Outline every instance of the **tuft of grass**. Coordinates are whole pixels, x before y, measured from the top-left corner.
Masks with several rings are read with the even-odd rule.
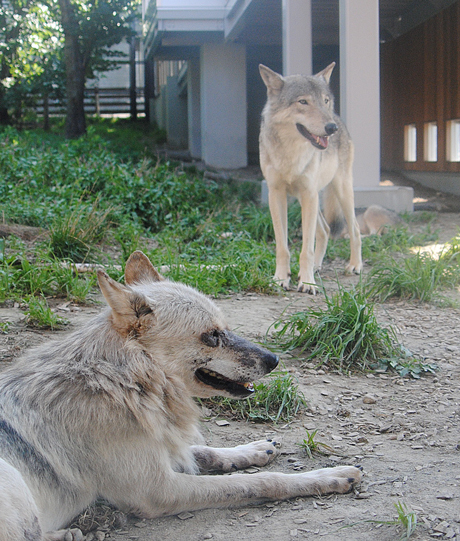
[[[365,286],[368,296],[381,302],[391,298],[412,299],[424,302],[430,302],[433,298],[437,289],[443,286],[452,287],[460,280],[460,273],[456,264],[457,251],[450,254],[446,253],[437,259],[433,259],[428,253],[416,253],[402,259],[397,259],[390,257],[381,260],[378,266],[372,269],[366,279]]]
[[[402,375],[409,374],[413,377],[419,377],[421,373],[434,371],[434,365],[426,365],[412,356],[409,351],[398,344],[394,330],[390,327],[386,328],[380,326],[374,313],[374,305],[366,296],[362,287],[348,291],[339,285],[339,290],[330,297],[324,290],[326,309],[311,308],[294,314],[286,318],[281,318],[274,323],[275,332],[274,339],[285,351],[299,350],[307,353],[307,361],[316,359],[316,367],[325,365],[342,373],[380,369],[380,370],[393,369]]]
[[[11,322],[7,321],[3,321],[1,322],[0,323],[0,334],[6,334],[8,333]]]
[[[403,502],[398,501],[397,503],[394,503],[397,513],[398,517],[395,523],[399,525],[403,528],[403,533],[400,541],[405,541],[409,539],[414,532],[417,526],[417,514],[413,511],[409,511],[407,505]]]
[[[31,297],[29,300],[29,306],[25,313],[27,323],[29,326],[41,328],[48,328],[54,330],[61,328],[69,323],[66,319],[59,316],[51,310],[45,298],[37,297]]]
[[[50,254],[58,258],[65,259],[69,259],[74,262],[83,262],[89,257],[94,245],[101,240],[107,231],[109,226],[107,218],[111,211],[110,208],[100,212],[98,205],[99,201],[97,198],[91,206],[79,203],[71,213],[56,217],[50,229],[50,235],[49,246]]]
[[[315,440],[316,435],[318,431],[317,429],[310,433],[306,428],[305,430],[306,434],[306,438],[303,439],[301,443],[297,444],[304,450],[310,459],[312,459],[314,454],[322,454],[329,455],[335,452],[332,447],[325,443]]]
[[[266,382],[261,382],[255,385],[255,393],[252,397],[241,400],[234,400],[224,397],[216,397],[201,401],[220,415],[229,415],[236,418],[258,422],[290,422],[300,411],[306,407],[306,400],[291,374],[281,371],[268,374]]]
[[[417,515],[414,511],[410,511],[405,503],[399,501],[393,504],[397,512],[397,518],[393,520],[377,520],[371,519],[362,521],[344,526],[338,529],[349,528],[362,523],[369,523],[395,526],[403,530],[399,541],[408,541],[414,532],[417,526]]]

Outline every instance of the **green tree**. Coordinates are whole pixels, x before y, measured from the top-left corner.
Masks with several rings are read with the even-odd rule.
[[[59,92],[65,85],[66,107],[66,138],[76,138],[87,132],[84,111],[84,92],[86,80],[95,76],[95,72],[104,72],[117,66],[114,57],[120,57],[121,53],[112,48],[123,40],[134,35],[133,23],[137,16],[139,0],[0,0],[0,122],[8,119],[7,111],[12,109],[12,101],[16,101],[16,115],[20,114],[21,106],[32,96],[38,94],[59,97]]]
[[[135,34],[132,26],[137,14],[138,0],[58,0],[61,22],[65,38],[64,54],[66,74],[66,89],[67,103],[66,126],[66,138],[76,138],[86,133],[86,125],[84,111],[84,91],[86,79],[93,76],[95,72],[104,71],[113,67],[112,58],[116,53],[110,48]]]
[[[41,2],[35,2],[28,0],[0,0],[0,123],[7,123],[10,119],[10,114],[16,120],[20,119],[24,106],[33,105],[35,96],[45,94],[57,97],[62,94],[62,77],[60,57],[63,45],[62,30],[48,6]]]

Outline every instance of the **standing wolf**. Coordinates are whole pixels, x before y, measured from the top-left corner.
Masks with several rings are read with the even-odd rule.
[[[264,466],[276,456],[278,450],[271,441],[259,441],[227,449],[211,448],[195,444],[200,441],[198,429],[199,412],[193,398],[219,395],[237,398],[247,397],[254,392],[252,381],[270,372],[279,364],[277,356],[230,332],[220,311],[212,301],[192,288],[162,279],[143,252],[134,252],[125,265],[125,285],[119,284],[102,271],[98,273],[99,286],[109,306],[107,310],[67,337],[44,345],[32,351],[0,375],[0,541],[80,541],[82,537],[80,530],[61,530],[80,512],[100,496],[122,510],[146,517],[156,517],[210,507],[226,507],[266,500],[348,491],[361,477],[360,469],[345,466],[295,474],[267,473],[220,476],[194,474],[213,471],[229,472],[252,465]]]
[[[276,269],[274,278],[287,290],[290,283],[290,257],[288,245],[287,194],[295,195],[301,204],[303,242],[299,262],[300,266],[298,291],[316,294],[314,268],[320,268],[327,246],[330,230],[329,225],[340,218],[340,206],[347,223],[350,236],[351,256],[345,271],[359,273],[362,269],[360,231],[355,217],[352,173],[353,157],[353,146],[346,128],[334,111],[333,98],[328,83],[335,64],[333,63],[314,76],[295,75],[283,77],[263,65],[259,65],[261,76],[267,88],[268,99],[263,111],[260,135],[260,164],[269,189],[269,205],[276,239]],[[319,192],[324,189],[324,217],[319,208]]]

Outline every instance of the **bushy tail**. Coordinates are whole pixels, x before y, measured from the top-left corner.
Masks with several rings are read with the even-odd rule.
[[[323,191],[322,196],[322,212],[330,228],[330,235],[333,239],[339,237],[343,232],[346,226],[344,217],[338,200],[331,185],[329,183]]]

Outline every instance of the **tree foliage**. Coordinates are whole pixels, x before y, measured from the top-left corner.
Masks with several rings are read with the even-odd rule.
[[[39,94],[47,94],[58,99],[63,95],[61,53],[63,45],[62,30],[51,9],[45,3],[28,0],[9,0],[8,2],[2,1],[0,9],[0,106],[3,110],[2,120],[7,120],[9,116],[8,112],[17,120],[21,115],[24,106],[33,105],[33,96]]]
[[[19,117],[22,109],[34,95],[45,94],[59,99],[66,87],[67,115],[66,131],[69,137],[81,136],[86,130],[83,110],[84,88],[87,79],[115,67],[122,53],[112,48],[123,40],[134,35],[133,22],[136,17],[139,0],[0,0],[0,110],[0,122],[6,120],[6,110]]]

